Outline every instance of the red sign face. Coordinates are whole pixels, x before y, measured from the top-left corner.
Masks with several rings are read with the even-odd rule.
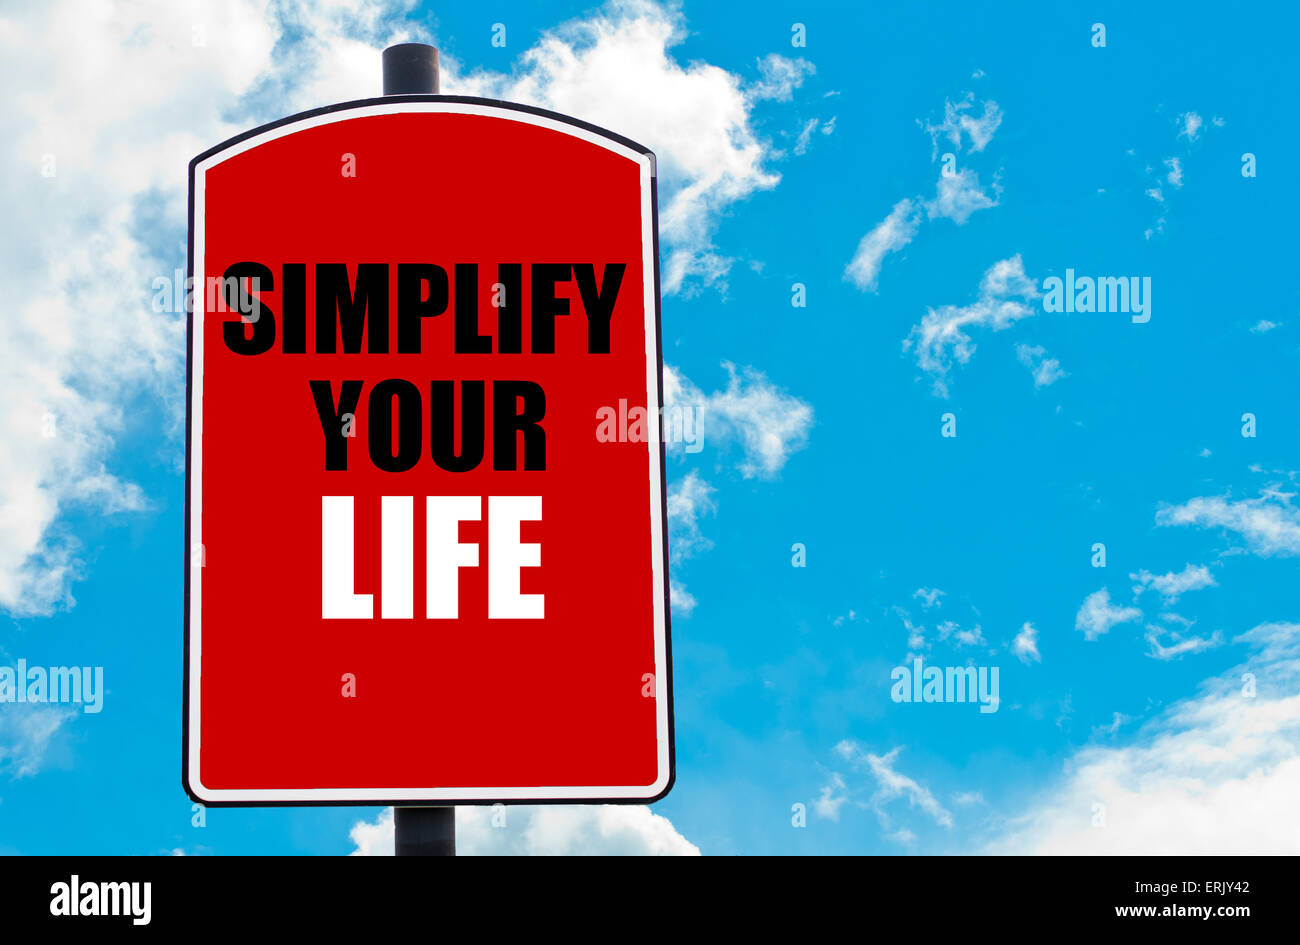
[[[667,793],[673,778],[654,157],[646,148],[564,116],[498,102],[445,96],[404,96],[358,102],[302,114],[230,140],[191,162],[191,274],[187,506],[185,787],[202,804],[347,804],[653,800]]]

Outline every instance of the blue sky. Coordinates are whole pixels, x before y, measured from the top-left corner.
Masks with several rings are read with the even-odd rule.
[[[1292,500],[1300,459],[1294,404],[1299,320],[1286,216],[1299,194],[1284,162],[1297,145],[1284,60],[1297,15],[1284,4],[1229,17],[1208,3],[1144,12],[1125,4],[908,5],[902,13],[813,3],[724,5],[383,5],[357,16],[320,8],[296,15],[251,0],[192,15],[159,6],[74,35],[48,81],[19,65],[5,82],[6,201],[22,224],[2,240],[16,307],[6,329],[10,418],[0,459],[0,507],[12,527],[0,554],[0,664],[103,665],[108,694],[98,715],[0,705],[0,851],[27,853],[343,853],[392,845],[379,809],[213,810],[199,829],[178,780],[180,742],[183,342],[175,313],[153,311],[150,285],[182,263],[185,161],[230,133],[299,109],[374,92],[380,47],[401,38],[433,42],[444,51],[443,91],[515,97],[585,117],[654,147],[663,172],[664,348],[678,404],[703,408],[704,449],[672,454],[677,785],[653,813],[513,814],[513,832],[483,828],[483,812],[461,812],[465,843],[482,852],[926,853],[931,852],[1296,852],[1290,799],[1299,783],[1300,514]],[[999,667],[999,708],[892,702],[890,671],[919,655],[927,665]],[[1076,275],[1150,278],[1152,315],[1044,311],[1044,279]],[[2,15],[33,59],[69,21],[66,4]],[[44,452],[33,418],[58,414],[57,446]],[[115,79],[95,71],[130,47],[135,72]],[[42,179],[37,161],[50,152],[60,173]],[[791,566],[794,543],[806,546],[806,567]]]

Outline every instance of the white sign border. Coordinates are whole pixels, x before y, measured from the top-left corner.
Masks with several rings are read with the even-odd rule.
[[[505,803],[646,803],[660,799],[669,792],[675,779],[672,713],[663,460],[656,197],[656,162],[653,153],[598,128],[543,110],[489,100],[450,96],[399,96],[343,104],[286,118],[211,149],[190,164],[190,286],[203,286],[205,173],[223,161],[276,139],[314,127],[362,117],[413,112],[466,114],[522,122],[576,137],[633,161],[640,167],[647,396],[656,401],[649,413],[649,473],[655,642],[657,777],[650,785],[548,786],[407,788],[210,789],[202,784],[200,766],[202,566],[194,567],[191,549],[202,546],[202,468],[203,322],[206,291],[193,291],[189,331],[189,383],[187,451],[186,643],[183,784],[191,798],[208,806],[295,805],[383,805],[421,802],[478,804]]]

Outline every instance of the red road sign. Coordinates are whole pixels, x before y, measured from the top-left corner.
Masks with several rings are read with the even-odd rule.
[[[190,165],[190,270],[194,283],[189,348],[184,786],[204,804],[342,804],[653,800],[668,792],[673,775],[654,156],[631,141],[565,116],[501,102],[449,96],[401,96],[318,109],[247,132],[200,155]],[[613,413],[621,436],[597,435]]]

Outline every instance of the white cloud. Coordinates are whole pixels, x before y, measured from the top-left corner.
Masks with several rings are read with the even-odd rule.
[[[75,708],[59,705],[33,704],[5,704],[0,712],[0,771],[12,778],[28,777],[37,773],[45,759],[55,736],[62,726],[78,714]]]
[[[499,808],[473,806],[456,808],[457,855],[505,855],[536,856],[569,855],[700,855],[699,849],[680,834],[668,819],[640,805],[583,805],[511,806]],[[394,845],[393,810],[385,809],[374,822],[358,821],[350,831],[350,838],[356,847],[352,855],[393,855]],[[493,817],[505,817],[505,826],[493,826]]]
[[[937,182],[936,197],[925,205],[929,219],[949,218],[959,225],[964,224],[971,214],[979,210],[997,206],[997,201],[986,194],[981,188],[977,172],[969,168],[964,168],[951,174],[941,174]]]
[[[1184,162],[1190,154],[1192,144],[1199,136],[1205,122],[1195,111],[1179,114],[1176,124],[1178,130],[1175,141],[1176,147],[1178,139],[1186,139],[1187,143],[1182,149],[1183,153],[1163,158],[1163,173],[1149,163],[1144,164],[1143,175],[1146,179],[1145,195],[1158,203],[1162,214],[1167,210],[1167,198],[1183,187],[1185,176]],[[1149,240],[1154,236],[1163,234],[1166,218],[1162,215],[1144,231],[1145,238]],[[1224,122],[1216,118],[1213,122],[1214,126],[1221,127]],[[1129,149],[1128,154],[1135,155],[1135,149]],[[1167,183],[1169,190],[1164,189]]]
[[[886,835],[888,839],[902,846],[910,847],[915,845],[917,839],[915,833],[905,828],[900,828],[891,832]]]
[[[664,366],[664,398],[666,418],[678,413],[695,416],[695,433],[702,448],[706,446],[721,449],[732,440],[739,444],[742,455],[736,466],[743,478],[775,478],[791,454],[805,446],[814,415],[810,406],[771,384],[762,373],[748,367],[739,373],[730,362],[722,362],[730,377],[726,389],[706,394],[672,366]],[[712,543],[702,534],[699,523],[701,516],[716,512],[713,487],[692,470],[670,488],[668,499],[669,547],[674,562],[679,562],[695,553],[712,547]],[[676,614],[688,617],[698,602],[679,580],[670,580],[670,601]],[[670,444],[669,449],[684,448],[683,444]]]
[[[678,564],[695,554],[713,548],[713,542],[701,533],[700,520],[703,516],[716,514],[716,505],[713,500],[715,489],[698,475],[697,471],[691,469],[685,477],[670,486],[667,502],[669,532],[668,537],[670,557],[673,564]],[[670,607],[675,616],[689,617],[697,605],[697,600],[680,580],[669,576]]]
[[[1094,735],[1105,735],[1112,736],[1119,732],[1124,723],[1131,719],[1122,713],[1118,712],[1113,712],[1111,722],[1107,725],[1097,726],[1093,726],[1092,730]]]
[[[885,255],[902,249],[914,238],[919,226],[920,214],[911,199],[903,199],[895,205],[888,216],[862,238],[852,259],[845,270],[844,277],[864,291],[876,291],[882,261]]]
[[[0,384],[0,440],[12,448],[0,452],[0,606],[16,614],[41,614],[72,603],[69,586],[81,573],[76,539],[55,526],[76,507],[106,514],[143,509],[148,498],[113,470],[115,443],[134,421],[161,405],[173,436],[182,424],[184,321],[180,313],[152,312],[153,280],[181,269],[187,194],[186,165],[196,153],[255,124],[306,108],[379,93],[381,47],[411,37],[410,0],[356,6],[339,0],[305,6],[257,0],[213,0],[200,6],[152,0],[120,5],[58,1],[7,6],[0,14],[0,98],[0,198],[8,223],[0,232],[0,277],[15,299],[0,328],[8,368]],[[757,85],[704,61],[681,65],[668,52],[686,36],[679,10],[628,0],[544,34],[509,75],[459,70],[452,56],[443,56],[443,91],[494,95],[555,108],[622,132],[658,150],[667,292],[693,277],[707,282],[724,277],[730,262],[715,251],[711,238],[719,212],[755,192],[776,186],[779,177],[764,167],[771,153],[752,129],[751,110],[763,98],[787,98],[811,67],[775,56],[763,61]]]
[[[684,584],[670,578],[670,605],[674,616],[687,617],[692,613],[697,605],[698,601],[686,588]]]
[[[838,822],[841,808],[848,799],[845,790],[846,784],[841,774],[832,771],[829,783],[823,786],[820,790],[819,796],[813,800],[813,809],[818,816]]]
[[[0,16],[0,99],[0,197],[7,223],[0,231],[0,279],[10,290],[11,306],[0,327],[7,368],[0,382],[0,440],[10,447],[0,452],[0,606],[18,614],[41,614],[72,603],[68,583],[79,575],[76,540],[53,527],[59,517],[77,506],[108,514],[144,507],[141,491],[108,470],[115,441],[131,420],[123,407],[133,396],[173,394],[182,374],[183,319],[150,312],[150,279],[174,269],[181,253],[170,244],[165,262],[138,223],[137,210],[145,205],[169,216],[172,241],[184,235],[187,160],[200,150],[233,132],[221,119],[268,64],[274,38],[257,3],[227,2],[206,11],[207,47],[192,46],[193,11],[159,1],[120,7],[53,2],[8,6]]]
[[[850,740],[843,740],[835,746],[835,752],[856,767],[868,769],[878,787],[870,802],[886,824],[889,818],[883,806],[897,798],[905,798],[910,806],[922,810],[938,824],[945,827],[953,826],[953,817],[924,785],[896,770],[894,764],[902,748],[896,747],[884,755],[878,755],[865,751],[857,743]]]
[[[1300,624],[1269,623],[1238,636],[1236,642],[1249,644],[1254,652],[1246,662],[1204,684],[1197,695],[1173,705],[1141,729],[1131,744],[1121,747],[1091,746],[1067,760],[1061,781],[1037,799],[1026,814],[1016,817],[990,845],[990,852],[1021,854],[1183,855],[1300,854],[1300,833],[1287,827],[1295,821],[1295,800],[1300,788]],[[1242,677],[1252,673],[1258,692],[1250,698]],[[1092,826],[1100,804],[1105,826]]]
[[[15,303],[0,328],[8,366],[0,387],[0,440],[15,447],[0,453],[0,606],[18,614],[44,614],[73,603],[69,584],[82,575],[76,537],[58,527],[59,518],[78,508],[106,515],[146,508],[148,499],[111,469],[117,438],[159,408],[169,434],[178,434],[183,420],[183,313],[153,311],[154,280],[182,268],[188,161],[199,151],[261,121],[317,103],[325,78],[349,90],[327,99],[360,97],[378,85],[378,48],[393,37],[402,5],[378,3],[361,16],[339,3],[300,9],[263,0],[225,0],[197,6],[150,0],[127,4],[61,2],[8,6],[0,15],[0,95],[7,104],[0,116],[0,197],[8,223],[0,234],[0,280],[11,288]],[[353,49],[367,47],[367,61],[356,63]]]
[[[860,617],[857,611],[853,609],[849,609],[847,614],[836,616],[832,621],[832,625],[836,627],[841,627],[846,625],[846,623],[856,623]],[[863,621],[869,623],[869,620]]]
[[[1176,189],[1181,188],[1183,175],[1180,159],[1175,156],[1166,159],[1164,163],[1169,170],[1167,176],[1168,183]]]
[[[1036,389],[1051,385],[1068,374],[1061,369],[1059,360],[1053,358],[1048,358],[1045,348],[1041,346],[1031,346],[1023,343],[1016,346],[1017,360],[1031,372]]]
[[[815,132],[819,124],[819,120],[815,118],[808,120],[800,131],[793,150],[795,154],[800,155],[806,153],[813,133]]]
[[[913,594],[913,598],[921,600],[923,608],[928,610],[940,603],[941,598],[945,595],[945,592],[937,588],[926,588],[922,587],[917,589]]]
[[[1147,655],[1163,661],[1175,659],[1187,654],[1198,652],[1219,646],[1222,642],[1222,633],[1216,630],[1210,637],[1194,636],[1182,630],[1172,630],[1158,624],[1148,624],[1145,637],[1150,647]],[[1170,638],[1167,646],[1163,641],[1165,637]],[[1175,615],[1162,615],[1163,619]]]
[[[1262,319],[1250,328],[1250,332],[1259,334],[1266,333],[1276,328],[1280,327],[1280,324],[1266,319]]]
[[[1252,552],[1265,557],[1300,555],[1300,510],[1290,503],[1291,495],[1266,490],[1256,499],[1234,500],[1229,497],[1196,497],[1183,504],[1163,507],[1156,512],[1156,524],[1162,526],[1192,525],[1208,528],[1216,527],[1240,535]]]
[[[964,138],[969,151],[981,152],[991,140],[1004,115],[996,102],[991,100],[983,102],[983,112],[978,116],[973,113],[974,93],[968,93],[964,99],[954,104],[951,100],[945,100],[943,120],[936,124],[926,122],[923,126],[932,139],[933,151],[937,157],[940,138],[946,138],[956,152],[960,152]]]
[[[1027,664],[1031,662],[1041,662],[1041,657],[1037,644],[1038,632],[1031,623],[1025,622],[1019,632],[1015,637],[1012,644],[1012,652],[1023,662]]]
[[[1141,619],[1143,613],[1137,607],[1119,606],[1112,604],[1108,589],[1102,588],[1086,598],[1076,616],[1075,628],[1081,630],[1087,640],[1095,640],[1116,625],[1135,621]]]
[[[1218,585],[1207,566],[1193,566],[1188,563],[1182,571],[1156,575],[1144,569],[1129,575],[1130,579],[1138,582],[1134,587],[1135,596],[1140,595],[1144,590],[1153,589],[1168,602],[1175,602],[1184,593]]]
[[[667,504],[668,511],[670,552],[675,562],[711,548],[713,543],[702,534],[699,521],[702,516],[716,512],[716,506],[713,500],[715,489],[698,475],[697,470],[690,470],[685,477],[670,486]]]
[[[894,611],[902,622],[907,634],[907,642],[908,650],[907,659],[913,659],[918,653],[930,647],[925,638],[926,629],[924,625],[917,625],[912,622],[908,613],[900,608],[895,606]]]
[[[676,369],[664,365],[664,395],[666,416],[675,409],[698,410],[699,430],[706,448],[717,446],[734,440],[740,445],[743,455],[736,467],[744,478],[773,479],[784,466],[790,455],[806,446],[814,416],[811,406],[771,383],[763,373],[749,366],[739,371],[729,362],[722,362],[729,376],[726,388],[707,395]]]
[[[970,629],[963,629],[956,621],[944,621],[936,627],[940,641],[952,639],[958,647],[963,646],[982,645],[986,643],[982,633],[982,628],[978,625]]]
[[[858,242],[858,247],[843,276],[863,291],[876,291],[880,275],[880,267],[888,253],[900,251],[916,237],[923,211],[932,220],[946,217],[960,225],[964,224],[976,210],[997,206],[997,200],[985,193],[974,170],[963,168],[957,172],[941,172],[932,201],[921,198],[906,198],[893,205],[893,210]],[[977,118],[970,113],[975,95],[967,95],[966,99],[954,105],[949,99],[944,102],[944,121],[937,124],[917,121],[930,135],[933,150],[932,157],[939,155],[939,136],[948,138],[956,151],[960,151],[964,135],[972,151],[983,151],[1002,121],[1002,112],[995,101],[985,101],[983,116]]]
[[[861,239],[853,257],[845,270],[844,278],[864,291],[876,291],[881,267],[885,256],[906,247],[916,236],[924,210],[929,219],[947,218],[962,226],[976,210],[997,206],[997,201],[986,194],[980,186],[978,174],[969,167],[957,171],[940,173],[934,199],[927,201],[921,197],[903,199],[894,205],[889,215]],[[970,151],[982,151],[1001,122],[1002,112],[994,101],[985,102],[982,117],[975,117],[971,112],[974,96],[968,93],[967,99],[955,104],[946,99],[944,119],[939,125],[917,121],[930,134],[934,148],[932,158],[937,157],[939,137],[947,137],[956,151],[960,151],[963,138],[968,142]]]
[[[760,79],[749,86],[738,75],[700,60],[681,65],[670,52],[688,37],[681,11],[644,0],[625,0],[607,5],[595,15],[549,30],[524,54],[512,75],[492,73],[449,74],[444,89],[529,103],[571,114],[626,135],[654,149],[660,161],[660,223],[667,250],[663,273],[663,291],[669,295],[697,283],[723,285],[733,260],[720,254],[711,241],[720,212],[755,192],[774,188],[781,177],[764,166],[772,154],[753,129],[752,110],[760,100],[787,100],[812,68],[808,63],[771,54],[759,63]]]
[[[1027,303],[1041,296],[1038,287],[1025,276],[1022,258],[1018,255],[998,262],[986,271],[981,281],[977,301],[965,307],[948,305],[929,310],[904,343],[904,350],[914,350],[920,367],[934,378],[934,393],[944,397],[948,395],[947,376],[953,361],[963,364],[968,363],[976,348],[966,330],[973,328],[987,328],[995,332],[1006,329],[1018,321],[1036,314],[1036,309]]]
[[[349,832],[349,838],[354,844],[353,856],[394,856],[395,841],[394,808],[387,808],[380,813],[375,821],[357,821]]]
[[[831,136],[834,132],[838,116],[833,116],[825,121],[817,118],[808,119],[800,129],[792,150],[795,155],[802,155],[808,152],[816,134],[823,136]],[[773,152],[775,156],[779,156],[779,152]]]
[[[340,0],[318,0],[312,3],[285,5],[267,4],[259,0],[258,5],[266,9],[263,19],[273,28],[278,43],[270,72],[259,75],[253,94],[265,112],[264,119],[274,118],[287,111],[297,111],[381,93],[380,50],[391,43],[412,40],[411,25],[404,19],[414,5],[413,0],[389,0],[363,5]]]
[[[1194,141],[1199,136],[1200,130],[1203,124],[1203,120],[1199,114],[1193,111],[1190,111],[1179,115],[1178,123],[1181,127],[1178,133],[1178,137],[1183,137],[1187,138],[1189,142]]]
[[[803,59],[793,59],[774,53],[770,53],[758,62],[760,80],[749,87],[749,95],[756,100],[789,101],[806,76],[816,72],[813,64]]]

